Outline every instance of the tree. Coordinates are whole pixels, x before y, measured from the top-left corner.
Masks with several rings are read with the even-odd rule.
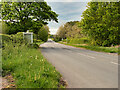
[[[67,38],[76,38],[74,37],[78,38],[76,37],[82,37],[81,30],[80,26],[79,28],[78,25],[79,21],[71,21],[69,22],[68,22],[60,27],[57,32],[57,36],[58,34],[59,38],[63,39],[62,38],[64,39]]]
[[[62,26],[64,25],[60,26],[57,32],[57,34],[60,38],[60,39],[64,38],[65,39],[66,38],[65,33],[64,26]]]
[[[48,40],[49,28],[48,26],[43,26],[39,31],[37,35],[37,39],[39,39],[45,42]]]
[[[54,12],[52,11],[50,6],[48,6],[46,2],[4,2],[2,5],[2,18],[5,22],[6,21],[7,24],[11,29],[9,33],[10,34],[20,32],[27,32],[25,31],[30,30],[32,29],[34,33],[36,33],[37,34],[39,30],[42,26],[47,24],[47,21],[51,21],[52,20],[58,22],[58,18],[57,20],[58,15]]]
[[[80,27],[81,25],[82,29],[82,32],[83,30],[84,34],[90,38],[92,42],[90,42],[94,45],[107,46],[111,46],[113,43],[113,45],[120,44],[119,40],[120,36],[118,33],[120,32],[120,30],[118,30],[118,27],[120,27],[118,24],[120,23],[120,13],[119,15],[118,11],[120,7],[120,5],[119,7],[120,2],[90,2],[87,7],[88,7],[83,13],[82,17],[84,18],[81,21]]]

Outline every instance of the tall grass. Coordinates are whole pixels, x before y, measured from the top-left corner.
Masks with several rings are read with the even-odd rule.
[[[2,52],[2,63],[3,75],[5,75],[9,73],[11,73],[15,80],[15,81],[17,88],[58,88],[59,83],[60,79],[61,76],[59,72],[57,72],[53,66],[49,63],[48,62],[42,55],[40,51],[40,50],[35,49],[33,48],[29,48],[24,44],[15,43],[7,42],[8,43],[4,43],[4,48]]]

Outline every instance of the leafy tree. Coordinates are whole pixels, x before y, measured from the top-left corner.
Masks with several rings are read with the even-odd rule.
[[[57,33],[61,39],[64,38],[65,39],[66,38],[65,34],[65,30],[63,25],[61,26],[60,26],[57,32]]]
[[[120,23],[120,15],[118,11],[120,8],[119,3],[120,5],[120,2],[90,2],[87,7],[89,7],[84,11],[82,16],[83,18],[80,25],[82,28],[82,32],[83,30],[84,34],[90,38],[92,42],[91,42],[93,45],[108,46],[119,44],[120,44],[119,37],[120,39],[120,35],[118,34],[120,31],[118,28],[120,27],[118,24]]]
[[[52,20],[58,22],[58,18],[57,20],[58,15],[54,12],[52,11],[50,6],[48,6],[46,2],[4,2],[2,5],[2,18],[7,24],[10,28],[9,34],[20,32],[27,32],[25,31],[33,29],[33,32],[37,34],[39,30],[42,26],[47,24],[47,21],[51,21]]]
[[[81,30],[80,26],[79,28],[78,25],[79,21],[72,21],[68,22],[60,27],[57,32],[57,35],[61,38],[65,39],[66,38],[76,38],[74,37],[78,38],[76,37],[82,37]]]
[[[37,39],[39,39],[45,42],[48,40],[49,28],[48,26],[43,26],[39,31],[37,35]]]

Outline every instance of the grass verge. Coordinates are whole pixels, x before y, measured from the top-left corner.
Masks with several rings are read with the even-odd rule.
[[[17,88],[58,88],[59,83],[61,76],[59,72],[57,71],[56,71],[55,67],[52,66],[42,55],[40,51],[40,50],[32,48],[28,48],[26,45],[22,44],[15,44],[8,42],[4,44],[6,45],[2,51],[2,65],[3,73],[2,73],[5,77],[5,75],[10,73],[13,77],[15,79],[15,83]],[[62,87],[64,86],[59,86]]]
[[[102,52],[113,53],[118,53],[118,48],[114,47],[105,47],[93,46],[87,45],[77,44],[79,45],[65,43],[63,42],[59,42],[59,43],[72,46],[77,47],[84,48],[90,50]]]
[[[45,42],[37,42],[35,43],[39,45],[37,46],[39,46]]]
[[[120,45],[118,48],[118,55],[120,55]]]

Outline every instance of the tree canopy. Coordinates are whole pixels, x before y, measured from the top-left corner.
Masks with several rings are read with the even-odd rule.
[[[89,7],[84,11],[82,16],[83,18],[80,23],[80,25],[82,28],[82,30],[86,35],[87,36],[91,39],[93,44],[96,45],[105,46],[116,45],[120,44],[120,34],[119,34],[120,32],[119,27],[120,29],[120,24],[119,26],[120,20],[120,2],[89,2],[87,7]]]
[[[33,30],[33,32],[37,34],[42,26],[48,24],[47,22],[52,20],[56,22],[58,22],[58,18],[57,20],[58,15],[59,14],[57,14],[53,11],[52,11],[50,6],[48,6],[46,2],[6,2],[2,3],[2,9],[1,7],[2,13],[2,20],[4,20],[7,24],[10,29],[8,33],[9,34],[11,34],[19,32],[26,32],[28,30]]]
[[[49,31],[49,27],[47,26],[43,26],[39,31],[37,36],[38,38],[36,39],[39,39],[45,42],[48,40]]]

